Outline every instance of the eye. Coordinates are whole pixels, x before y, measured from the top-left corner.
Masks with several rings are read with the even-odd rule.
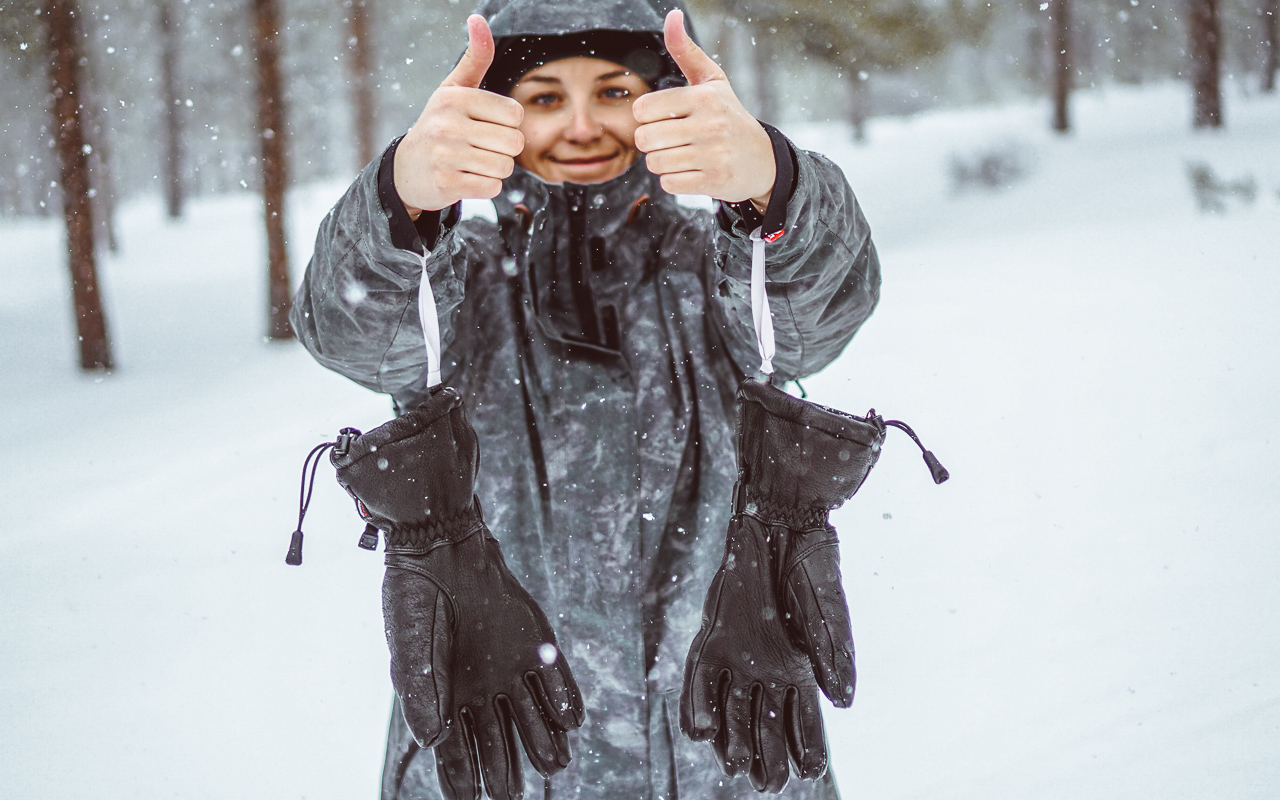
[[[545,92],[533,96],[526,101],[528,105],[541,108],[553,108],[561,102],[561,98],[559,94],[552,92]]]
[[[616,86],[602,88],[600,92],[600,98],[610,100],[625,100],[631,98],[632,94],[630,90],[624,87]]]

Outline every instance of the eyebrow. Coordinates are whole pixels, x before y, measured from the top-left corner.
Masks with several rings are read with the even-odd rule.
[[[533,82],[551,84],[558,84],[562,81],[558,78],[547,76],[526,76],[519,81],[520,83]],[[624,69],[615,71],[598,76],[595,80],[597,83],[632,74],[629,70]]]

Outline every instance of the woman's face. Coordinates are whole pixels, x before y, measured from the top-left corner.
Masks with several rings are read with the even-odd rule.
[[[517,164],[551,183],[570,182],[584,184],[604,182],[620,175],[630,167],[637,156],[633,135],[638,124],[632,113],[632,102],[649,89],[643,80],[616,63],[594,58],[575,57],[555,61],[537,68],[524,75],[510,93],[526,110],[520,129],[526,140],[524,151],[515,159]]]

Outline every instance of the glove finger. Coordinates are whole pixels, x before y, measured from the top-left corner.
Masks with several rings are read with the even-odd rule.
[[[823,776],[827,766],[827,751],[823,723],[817,693],[810,688],[802,690],[789,686],[784,699],[784,714],[787,733],[787,745],[792,764],[798,777],[805,780],[813,780]]]
[[[813,664],[815,677],[821,689],[836,707],[845,708],[851,705],[856,684],[852,635],[847,604],[841,583],[837,542],[833,538],[828,545],[814,550],[789,570],[786,583],[786,611],[792,615],[792,631],[798,633]]]
[[[754,789],[758,792],[780,793],[785,786],[789,778],[786,728],[782,698],[766,690],[759,684],[754,684],[751,691],[752,745],[753,750],[749,778]]]
[[[463,708],[451,732],[434,748],[438,779],[444,800],[479,800],[481,795],[479,760],[469,712]]]
[[[383,606],[385,630],[391,657],[391,673],[394,687],[400,699],[405,721],[420,747],[432,747],[448,734],[448,711],[452,705],[448,670],[453,642],[449,633],[447,599],[434,583],[411,571],[389,567],[383,581]]]
[[[693,741],[706,741],[714,739],[720,729],[719,720],[718,689],[725,672],[713,664],[706,654],[712,644],[709,640],[717,636],[716,627],[724,585],[724,571],[722,567],[714,576],[705,601],[703,623],[692,643],[686,658],[680,701],[680,726],[683,733]]]
[[[477,708],[474,720],[480,767],[485,789],[492,800],[523,800],[523,781],[521,753],[513,727],[512,715],[509,700],[500,696],[485,706]]]
[[[567,734],[546,717],[537,696],[541,689],[538,674],[531,671],[525,675],[526,688],[512,693],[508,700],[513,719],[522,744],[531,764],[544,778],[563,770],[569,763],[571,758]]]
[[[721,685],[720,706],[723,710],[719,730],[712,741],[713,749],[726,775],[733,777],[748,773],[752,762],[751,697],[747,687],[734,685],[725,671]]]
[[[720,683],[728,679],[729,671],[722,669],[717,670],[712,663],[698,655],[702,649],[701,644],[705,637],[701,632],[694,642],[687,659],[680,701],[680,726],[683,733],[693,741],[710,741],[716,736],[721,726]]]
[[[526,683],[542,711],[555,726],[562,730],[572,730],[581,726],[585,716],[583,703],[580,691],[563,654],[556,648],[554,664],[526,674]]]

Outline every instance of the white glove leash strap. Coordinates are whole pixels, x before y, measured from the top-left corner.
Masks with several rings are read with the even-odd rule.
[[[769,302],[765,287],[766,275],[765,241],[762,237],[762,228],[757,228],[749,235],[752,242],[752,268],[750,289],[753,319],[759,352],[762,358],[761,371],[765,374],[771,374],[775,371],[772,362],[775,351],[775,336]]]
[[[427,372],[426,385],[429,390],[441,383],[441,347],[438,315],[434,298],[427,272],[427,254],[421,256],[423,270],[419,293],[419,315],[424,336],[427,355]]]

